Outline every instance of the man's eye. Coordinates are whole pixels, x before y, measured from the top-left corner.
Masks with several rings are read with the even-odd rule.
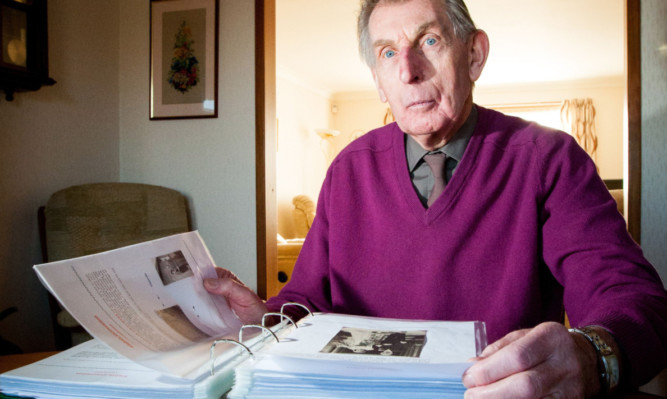
[[[395,56],[396,54],[397,53],[393,50],[389,50],[385,52],[384,55],[385,58],[391,58]]]
[[[435,38],[429,38],[427,39],[426,39],[425,43],[430,46],[434,45],[437,42]]]

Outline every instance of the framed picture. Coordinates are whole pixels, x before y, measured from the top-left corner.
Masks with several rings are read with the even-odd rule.
[[[150,106],[149,115],[151,120],[164,119],[205,118],[217,117],[218,105],[217,96],[218,80],[218,0],[150,0]]]
[[[15,92],[38,90],[44,85],[52,85],[56,82],[48,76],[47,0],[0,0],[0,90],[4,91],[6,100],[13,101]]]

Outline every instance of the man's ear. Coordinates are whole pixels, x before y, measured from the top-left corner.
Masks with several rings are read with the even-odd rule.
[[[470,39],[469,58],[469,72],[471,81],[474,82],[480,77],[489,53],[489,39],[486,33],[482,30],[476,30],[472,35]]]
[[[386,103],[387,99],[381,87],[380,87],[378,79],[376,73],[374,69],[371,69],[371,71],[375,85],[379,95],[381,102]]]

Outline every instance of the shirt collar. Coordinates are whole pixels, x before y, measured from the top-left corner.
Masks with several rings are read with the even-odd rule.
[[[468,143],[471,137],[477,122],[477,107],[473,104],[470,114],[459,130],[454,136],[452,140],[440,148],[430,151],[425,150],[414,138],[406,134],[406,154],[409,170],[412,172],[424,155],[430,152],[443,152],[449,157],[455,159],[458,163],[462,158]]]

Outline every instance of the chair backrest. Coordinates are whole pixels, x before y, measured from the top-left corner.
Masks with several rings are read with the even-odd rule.
[[[56,192],[49,199],[44,209],[44,234],[46,242],[46,254],[49,262],[96,253],[191,230],[188,205],[186,197],[175,190],[159,186],[131,183],[95,183],[73,186]]]
[[[292,210],[296,232],[296,236],[300,238],[305,238],[313,222],[315,215],[315,205],[311,198],[306,195],[296,195],[292,201],[295,208]]]

